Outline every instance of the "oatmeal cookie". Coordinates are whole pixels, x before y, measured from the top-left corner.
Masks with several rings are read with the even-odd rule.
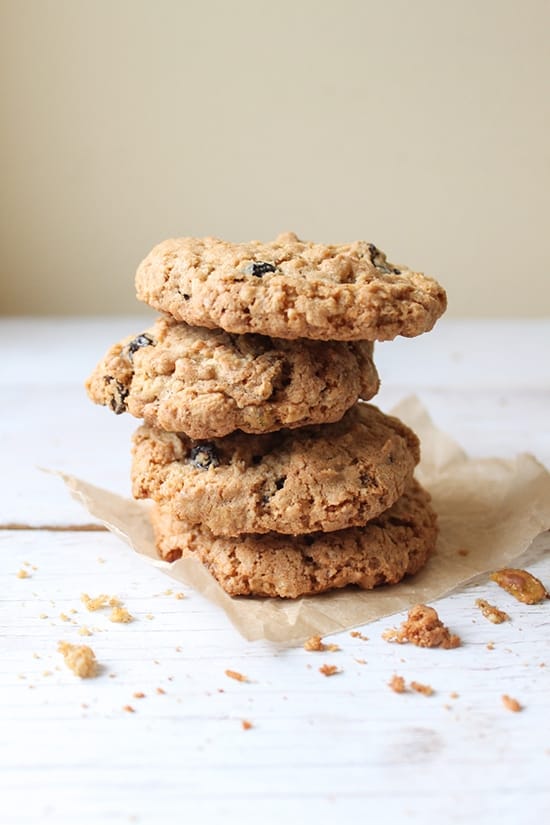
[[[364,524],[392,505],[402,493],[419,459],[419,444],[416,435],[396,418],[386,415],[372,405],[359,403],[350,409],[341,420],[335,423],[259,435],[249,435],[237,432],[220,439],[193,441],[183,434],[171,434],[142,425],[134,437],[132,481],[135,498],[151,498],[160,503],[170,501],[174,513],[192,526],[203,525],[217,535],[233,536],[242,533],[265,533],[271,531],[298,534],[320,530],[331,531]]]
[[[94,402],[107,406],[116,413],[129,412],[149,425],[171,432],[183,432],[194,439],[221,437],[238,429],[250,434],[336,421],[360,398],[367,400],[376,394],[380,382],[372,359],[372,342],[321,342],[304,339],[294,342],[257,335],[239,335],[173,322],[161,317],[153,326],[137,336],[130,336],[113,346],[98,365],[86,383],[88,394]]]
[[[437,532],[436,516],[430,505],[430,495],[415,481],[411,481],[403,494],[393,506],[364,526],[332,532],[293,536],[270,533],[262,535],[242,535],[236,538],[217,538],[204,529],[193,529],[174,515],[169,504],[157,505],[151,514],[159,553],[166,560],[173,561],[181,557],[194,556],[204,564],[226,592],[233,596],[265,596],[291,598],[318,593],[352,584],[366,590],[385,584],[394,584],[422,569],[435,547]]]
[[[213,237],[170,239],[156,246],[139,266],[136,277],[137,297],[151,306],[187,323],[212,328],[218,327],[233,333],[255,333],[289,339],[308,338],[323,340],[390,340],[399,335],[412,337],[430,330],[446,309],[446,293],[436,281],[418,272],[388,262],[385,255],[372,244],[362,241],[336,246],[301,241],[294,233],[285,233],[272,242],[230,243]]]

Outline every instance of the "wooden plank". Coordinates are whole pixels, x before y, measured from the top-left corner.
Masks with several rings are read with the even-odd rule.
[[[364,629],[368,642],[341,633],[332,639],[342,647],[338,653],[315,653],[243,641],[219,612],[192,591],[177,601],[173,581],[144,563],[111,534],[0,532],[0,633],[2,637],[0,728],[3,807],[10,823],[32,823],[48,816],[57,823],[173,822],[183,811],[190,822],[256,822],[259,815],[270,824],[284,814],[296,821],[332,822],[339,812],[356,822],[366,809],[371,817],[391,816],[391,821],[459,823],[482,813],[485,823],[520,823],[527,799],[530,817],[542,816],[550,805],[548,734],[550,683],[550,624],[547,604],[531,607],[516,602],[492,584],[480,584],[439,602],[440,615],[463,638],[463,647],[448,652],[388,644],[380,638],[383,630],[401,619],[377,621]],[[92,645],[104,669],[98,679],[81,681],[66,669],[55,649],[60,638]],[[79,598],[81,592],[117,594],[137,619],[127,626],[110,623],[106,612],[87,613]],[[435,695],[394,694],[387,684],[393,673],[431,685]],[[497,626],[488,623],[473,605],[476,597],[488,598],[509,612],[513,620]],[[500,698],[506,692],[526,706],[520,714],[506,711]],[[317,668],[327,660],[343,669],[339,675],[326,679]],[[550,580],[549,556],[532,565],[533,572]],[[224,676],[227,668],[245,673],[251,681],[242,684]],[[82,624],[94,629],[91,638],[77,635]],[[27,561],[30,579],[15,578]],[[242,730],[242,718],[253,722],[252,730]],[[136,709],[132,715],[122,709],[127,703]]]

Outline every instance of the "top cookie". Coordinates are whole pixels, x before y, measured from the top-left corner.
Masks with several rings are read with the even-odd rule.
[[[309,338],[320,340],[390,340],[399,335],[412,337],[429,330],[446,309],[446,293],[436,281],[408,268],[391,264],[374,245],[363,241],[339,245],[325,245],[301,241],[294,233],[286,233],[269,243],[231,243],[215,238],[186,238],[167,240],[155,247],[138,268],[136,279],[137,297],[152,306],[190,324],[212,328],[217,327],[233,333],[256,333],[288,339]]]

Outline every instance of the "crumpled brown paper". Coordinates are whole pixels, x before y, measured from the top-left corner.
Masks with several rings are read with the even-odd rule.
[[[436,428],[418,399],[413,397],[406,400],[392,411],[419,435],[422,445],[422,460],[417,470],[417,478],[432,494],[434,507],[439,517],[440,533],[436,553],[419,574],[399,584],[366,591],[351,588],[294,600],[229,597],[198,561],[187,557],[170,564],[157,558],[146,505],[123,498],[66,474],[61,474],[73,495],[110,530],[118,535],[151,563],[179,581],[193,588],[221,607],[240,632],[249,640],[264,639],[295,644],[315,634],[322,635],[355,627],[387,615],[404,610],[417,603],[433,601],[483,574],[512,563],[525,552],[540,533],[550,528],[550,474],[532,455],[522,454],[511,460],[469,458],[453,439]]]

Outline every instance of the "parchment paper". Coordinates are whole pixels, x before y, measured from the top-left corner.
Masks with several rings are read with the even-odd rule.
[[[146,504],[128,500],[69,475],[61,474],[72,493],[88,511],[150,563],[177,580],[193,588],[221,607],[243,636],[249,640],[264,639],[295,644],[314,634],[322,635],[358,626],[387,615],[404,610],[417,603],[433,601],[481,575],[512,563],[525,552],[540,533],[550,528],[550,474],[532,455],[522,454],[511,460],[470,458],[451,437],[437,429],[419,400],[413,397],[406,400],[392,411],[419,435],[422,445],[422,459],[415,476],[430,491],[439,520],[440,532],[436,553],[419,574],[399,584],[366,591],[350,588],[321,595],[290,600],[229,597],[199,562],[193,559],[182,559],[170,564],[157,558]]]

